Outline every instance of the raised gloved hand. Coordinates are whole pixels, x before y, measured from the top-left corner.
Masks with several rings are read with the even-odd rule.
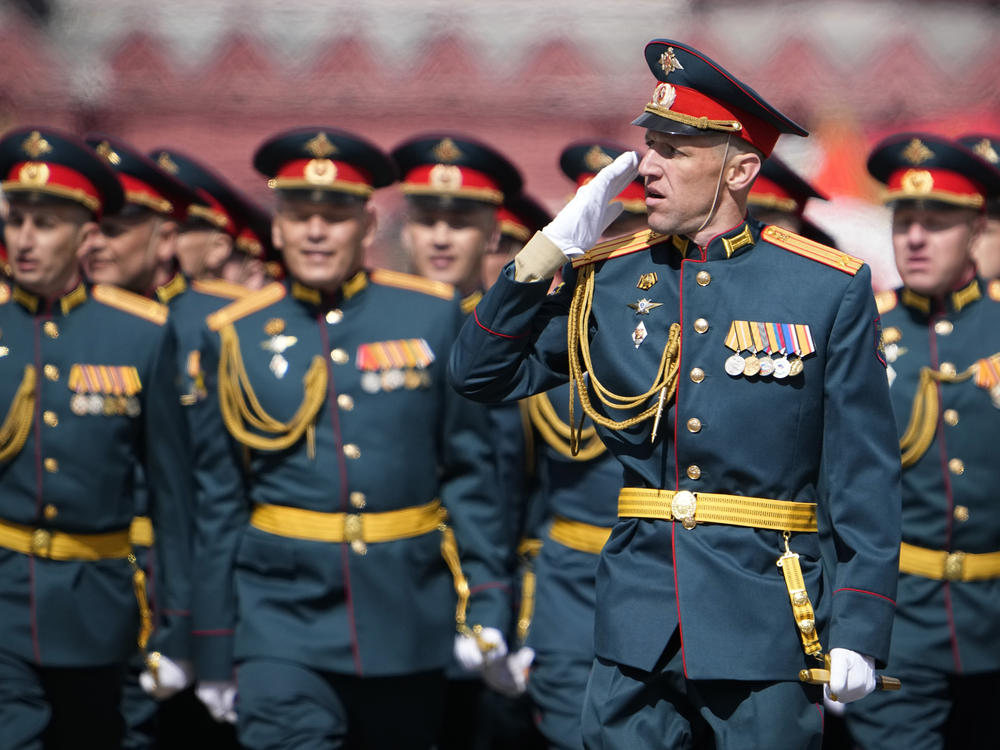
[[[174,661],[158,652],[153,651],[146,656],[147,667],[139,676],[139,682],[142,689],[148,694],[158,700],[164,700],[189,686],[193,680],[193,666],[185,660]]]
[[[486,664],[502,658],[507,655],[507,646],[504,638],[500,631],[491,627],[477,628],[473,632],[457,635],[454,644],[454,655],[457,662],[466,670],[471,672],[482,671]]]
[[[213,719],[219,722],[236,723],[236,717],[235,702],[237,690],[235,682],[231,681],[199,681],[195,691],[198,699],[205,705]]]
[[[834,648],[830,650],[830,682],[825,687],[825,694],[833,700],[846,704],[864,697],[874,690],[876,685],[874,663],[873,658],[848,649]]]
[[[607,227],[620,215],[624,208],[621,202],[610,202],[637,176],[639,159],[635,152],[627,151],[619,156],[610,164],[600,170],[592,180],[578,189],[575,195],[547,226],[540,231],[569,258],[582,254],[594,246]]]
[[[528,647],[523,647],[517,651],[508,655],[502,659],[497,659],[488,663],[483,671],[483,681],[490,687],[501,694],[509,698],[515,698],[525,692],[527,684],[529,669],[535,656],[534,650]]]

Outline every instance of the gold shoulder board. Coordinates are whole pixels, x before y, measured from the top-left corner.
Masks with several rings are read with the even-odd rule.
[[[238,284],[220,279],[208,279],[206,280],[196,280],[192,282],[192,289],[205,294],[234,300],[243,298],[251,294],[253,290]]]
[[[374,269],[370,275],[372,282],[380,285],[420,292],[446,300],[450,300],[454,297],[455,289],[452,285],[444,282],[427,279],[419,276],[383,269]]]
[[[671,235],[659,234],[648,228],[632,234],[608,240],[598,244],[584,254],[576,257],[572,260],[573,267],[577,268],[603,260],[618,257],[640,251],[671,239]]]
[[[855,275],[865,262],[862,260],[773,225],[768,225],[762,233],[762,237],[773,244],[842,271],[850,275]]]
[[[11,291],[9,286],[5,283],[0,282],[0,304],[6,304],[10,300],[11,296]]]
[[[995,279],[990,282],[988,288],[988,292],[989,296],[992,300],[1000,302],[1000,279]]]
[[[285,288],[280,282],[274,282],[233,302],[208,316],[206,322],[211,330],[216,331],[240,319],[269,306],[282,299],[286,292]]]
[[[897,296],[895,291],[891,290],[888,290],[875,293],[875,299],[878,311],[880,315],[885,313],[895,308],[897,303]]]
[[[165,305],[150,299],[111,285],[99,284],[92,287],[92,298],[108,306],[115,308],[162,326],[166,322],[168,315],[168,309]]]

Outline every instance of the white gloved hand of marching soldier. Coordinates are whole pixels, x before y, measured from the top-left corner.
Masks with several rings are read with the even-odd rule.
[[[235,702],[237,694],[236,682],[223,680],[217,681],[202,680],[198,684],[195,691],[198,698],[205,706],[214,720],[220,722],[235,723],[237,718],[235,707]]]
[[[153,651],[146,656],[146,668],[139,676],[139,682],[142,689],[149,695],[158,700],[164,700],[189,686],[193,681],[194,671],[190,662],[183,660],[175,661],[157,651]]]
[[[825,697],[840,703],[849,703],[864,697],[873,691],[876,685],[874,661],[872,657],[845,648],[832,648],[829,653],[830,659],[830,674],[829,683],[824,686]]]
[[[467,632],[456,635],[454,646],[454,657],[462,668],[471,672],[481,672],[492,662],[503,659],[508,653],[507,645],[501,632],[495,628],[477,626]]]
[[[594,246],[608,227],[624,210],[623,204],[613,199],[635,179],[638,173],[639,158],[635,151],[627,151],[601,170],[587,183],[579,188],[574,196],[541,232],[549,242],[539,241],[537,235],[515,256],[515,280],[527,282],[548,279],[569,259],[584,253]]]

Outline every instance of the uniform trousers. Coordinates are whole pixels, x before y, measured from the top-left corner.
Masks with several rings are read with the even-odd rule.
[[[778,748],[820,750],[822,744],[823,712],[821,688],[796,682],[757,682],[714,680],[689,680],[684,675],[678,635],[675,631],[662,657],[650,673],[599,658],[595,659],[587,687],[582,724],[584,747],[590,750],[603,750],[656,748],[733,750],[751,748]],[[734,649],[734,658],[738,658],[738,649]]]
[[[583,743],[581,721],[587,684],[594,659],[581,654],[546,651],[537,651],[528,686],[529,693],[535,706],[539,730],[550,744],[551,748],[562,750],[581,750]]]
[[[249,750],[427,750],[434,745],[440,725],[444,702],[445,676],[441,670],[386,677],[362,677],[319,671],[294,662],[274,659],[248,659],[238,667],[237,735],[240,743]]]

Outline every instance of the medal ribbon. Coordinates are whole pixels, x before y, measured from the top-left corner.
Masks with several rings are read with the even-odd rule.
[[[988,358],[984,358],[977,363],[975,378],[975,383],[978,387],[983,388],[988,390],[1000,383],[1000,352]]]

